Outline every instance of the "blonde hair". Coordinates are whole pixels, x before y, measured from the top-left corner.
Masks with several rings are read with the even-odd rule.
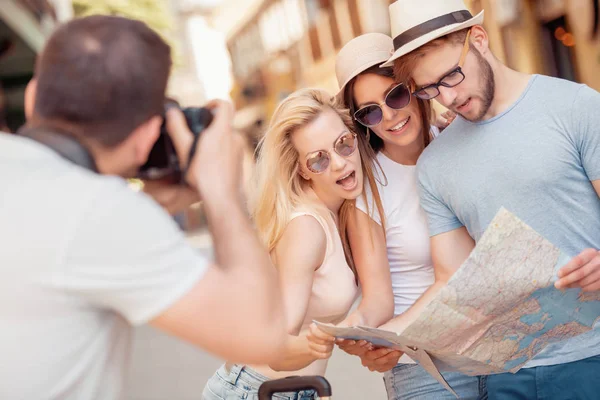
[[[292,213],[301,206],[303,209],[312,208],[315,212],[323,214],[324,210],[312,201],[305,191],[305,184],[299,174],[299,155],[294,146],[291,139],[293,133],[315,120],[326,110],[332,110],[340,117],[350,132],[354,132],[353,122],[347,110],[325,91],[318,89],[302,89],[293,93],[280,103],[273,115],[267,131],[260,141],[257,149],[258,153],[254,186],[250,204],[250,210],[261,240],[270,252],[274,249],[291,218]],[[355,200],[346,200],[339,211],[339,230],[347,260],[355,273],[346,231],[346,225],[349,213],[353,211]],[[365,181],[369,182],[380,215],[383,215],[383,209],[374,176],[372,164],[368,162],[362,162],[363,175],[367,178],[363,180],[363,197]],[[373,152],[363,135],[358,135],[358,148],[362,160],[373,160]]]

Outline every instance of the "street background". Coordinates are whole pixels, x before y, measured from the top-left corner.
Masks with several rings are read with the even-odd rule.
[[[336,93],[335,57],[340,48],[354,37],[369,32],[390,33],[388,7],[392,0],[0,0],[0,130],[14,132],[24,123],[23,98],[25,88],[32,76],[36,57],[46,39],[60,23],[75,17],[93,14],[119,15],[143,20],[165,38],[173,47],[174,65],[167,93],[185,106],[199,106],[213,98],[230,99],[236,106],[234,126],[247,136],[249,155],[262,134],[277,103],[299,87],[319,87]],[[489,35],[491,49],[498,58],[512,68],[527,73],[540,73],[584,83],[600,91],[600,0],[464,0],[473,15],[485,9],[484,26]],[[128,398],[135,400],[168,399],[172,400],[199,399],[204,384],[222,362],[193,347],[166,336],[148,327],[136,329],[133,360],[128,388]],[[336,350],[326,376],[332,381],[335,399],[385,399],[381,374],[371,373],[356,360]],[[199,251],[211,255],[211,245],[200,206],[194,206],[178,219]]]

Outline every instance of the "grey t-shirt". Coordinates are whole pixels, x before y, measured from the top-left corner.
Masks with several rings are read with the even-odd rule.
[[[208,261],[190,247],[174,222],[146,195],[133,192],[122,179],[93,174],[66,161],[50,150],[28,139],[0,133],[0,242],[3,246],[0,255],[0,399],[116,400],[123,397],[124,378],[129,357],[132,326],[142,324],[154,318],[187,293],[202,276],[208,265]]]
[[[534,75],[520,98],[503,113],[491,119],[477,123],[470,122],[458,117],[424,152],[417,163],[421,203],[427,215],[430,233],[433,236],[465,226],[472,237],[477,241],[500,208],[505,207],[554,244],[573,257],[588,247],[600,249],[600,199],[591,182],[600,179],[600,94],[587,86],[541,75]],[[596,329],[581,336],[549,346],[525,366],[551,365],[569,362],[600,354],[600,330]]]

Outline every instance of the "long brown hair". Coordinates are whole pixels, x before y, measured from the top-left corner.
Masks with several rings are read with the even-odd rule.
[[[369,134],[366,127],[357,122],[353,116],[357,109],[354,99],[354,88],[357,77],[366,74],[373,74],[384,77],[394,79],[394,72],[392,68],[380,68],[380,65],[376,65],[359,74],[350,81],[346,86],[341,97],[345,107],[348,109],[353,122],[354,128],[360,138],[364,138],[365,142],[368,140],[368,145],[369,149],[360,154],[365,155],[362,160],[364,174],[370,187],[372,196],[380,218],[382,228],[385,233],[385,217],[380,193],[377,186],[377,181],[383,185],[387,185],[387,179],[376,157],[377,153],[383,149],[384,143],[382,139],[374,134]],[[432,113],[430,102],[415,98],[410,101],[417,101],[421,118],[423,138],[425,148],[430,142],[430,121]],[[351,250],[347,233],[347,227],[348,217],[353,210],[356,202],[345,202],[340,213],[340,229],[347,258],[352,259],[351,254]],[[366,206],[367,215],[371,216],[365,190],[362,195]],[[382,175],[376,178],[375,174],[376,168]],[[352,260],[352,266],[355,271],[355,267]]]

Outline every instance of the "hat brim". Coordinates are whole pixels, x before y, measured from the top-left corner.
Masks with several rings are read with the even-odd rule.
[[[477,25],[482,25],[484,18],[484,11],[482,11],[472,18],[461,23],[447,26],[433,31],[401,47],[397,50],[394,53],[381,67],[392,67],[395,60],[413,51],[427,43],[433,40],[457,31]]]

